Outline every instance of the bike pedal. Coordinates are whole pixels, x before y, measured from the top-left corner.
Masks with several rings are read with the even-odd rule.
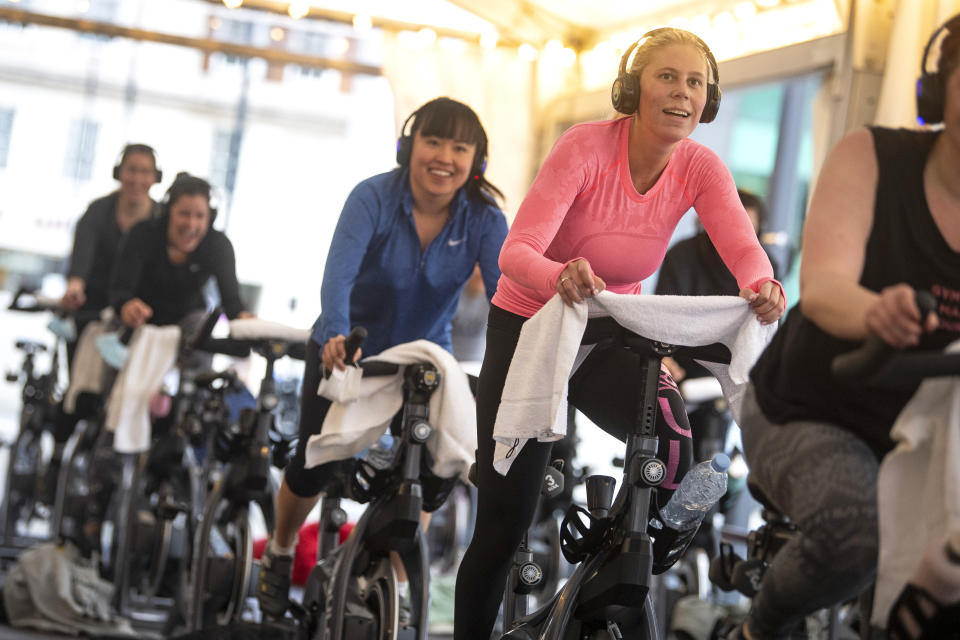
[[[735,589],[747,597],[750,598],[754,597],[759,590],[761,580],[766,568],[764,563],[758,559],[749,559],[741,562],[736,565],[731,575],[731,582]]]
[[[720,589],[727,592],[737,590],[732,581],[732,574],[735,567],[745,560],[735,553],[731,544],[727,542],[721,542],[718,555],[711,560],[709,570],[708,577],[711,582]]]

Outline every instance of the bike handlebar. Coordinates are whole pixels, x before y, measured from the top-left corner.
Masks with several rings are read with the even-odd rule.
[[[682,354],[686,357],[729,365],[731,359],[730,349],[722,343],[715,343],[697,346],[673,345],[650,339],[635,333],[624,327],[611,317],[601,317],[589,319],[581,341],[582,345],[617,346],[635,348],[645,348],[662,356]]]
[[[875,335],[870,335],[862,346],[854,350],[835,357],[831,364],[831,372],[836,379],[868,386],[891,388],[899,388],[916,383],[923,378],[957,374],[960,369],[960,354],[931,353],[908,353],[898,350]],[[936,311],[936,299],[928,292],[919,290],[916,294],[916,301],[923,319]]]
[[[362,345],[368,334],[367,330],[362,326],[355,326],[345,340],[344,346],[346,355],[344,362],[348,365],[353,364],[353,357],[356,352]]]

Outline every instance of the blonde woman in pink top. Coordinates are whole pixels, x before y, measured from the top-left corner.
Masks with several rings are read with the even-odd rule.
[[[474,536],[459,569],[456,593],[455,640],[489,640],[511,561],[523,532],[531,523],[552,444],[529,441],[504,477],[493,469],[493,428],[505,379],[522,324],[556,294],[571,306],[606,289],[619,293],[639,294],[641,281],[658,269],[678,220],[692,206],[758,318],[763,323],[777,322],[785,307],[782,290],[739,199],[732,176],[714,152],[687,138],[699,122],[709,122],[716,116],[720,100],[716,63],[706,44],[690,32],[666,27],[648,33],[625,53],[612,93],[615,108],[628,117],[576,125],[562,135],[547,158],[520,208],[499,257],[502,273],[488,319],[487,343],[477,397],[479,500]],[[569,382],[569,401],[605,430],[623,440],[636,418],[635,393],[640,358],[620,349],[594,350]],[[689,426],[677,388],[665,370],[661,372],[661,404],[671,408],[658,416],[659,456],[677,471],[657,492],[662,507],[692,461]],[[628,72],[627,62],[634,47],[636,52]]]

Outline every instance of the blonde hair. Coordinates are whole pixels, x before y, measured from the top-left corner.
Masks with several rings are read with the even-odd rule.
[[[688,31],[671,27],[663,27],[651,31],[643,38],[639,42],[634,53],[634,57],[629,72],[639,78],[655,52],[666,46],[677,44],[689,45],[697,49],[703,58],[707,69],[707,83],[717,83],[715,63],[711,63],[713,56],[705,42],[694,34]]]

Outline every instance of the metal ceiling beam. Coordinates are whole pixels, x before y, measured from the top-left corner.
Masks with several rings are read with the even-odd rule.
[[[371,26],[390,32],[411,31],[417,31],[426,26],[430,28],[440,37],[447,37],[460,39],[471,43],[478,44],[480,40],[480,34],[475,32],[458,30],[444,27],[403,21],[370,15]],[[315,7],[311,6],[307,14],[300,19],[306,20],[311,19],[352,25],[355,13]],[[245,9],[280,14],[287,18],[289,1],[267,0],[245,0],[238,10]],[[525,41],[507,36],[500,39],[500,43],[518,45]],[[222,0],[203,0],[203,1],[225,10]]]
[[[380,67],[280,50],[224,42],[206,38],[196,38],[127,27],[91,20],[59,17],[10,8],[0,8],[0,21],[27,25],[32,24],[66,29],[79,32],[126,38],[141,41],[155,42],[197,49],[209,53],[217,52],[238,57],[261,58],[271,62],[285,64],[295,64],[308,67],[334,69],[342,72],[372,75],[383,75]]]
[[[447,0],[452,4],[461,8],[493,24],[504,37],[522,42],[538,45],[552,39],[560,39],[568,46],[578,49],[586,41],[593,37],[592,30],[582,27],[549,12],[525,0]]]

